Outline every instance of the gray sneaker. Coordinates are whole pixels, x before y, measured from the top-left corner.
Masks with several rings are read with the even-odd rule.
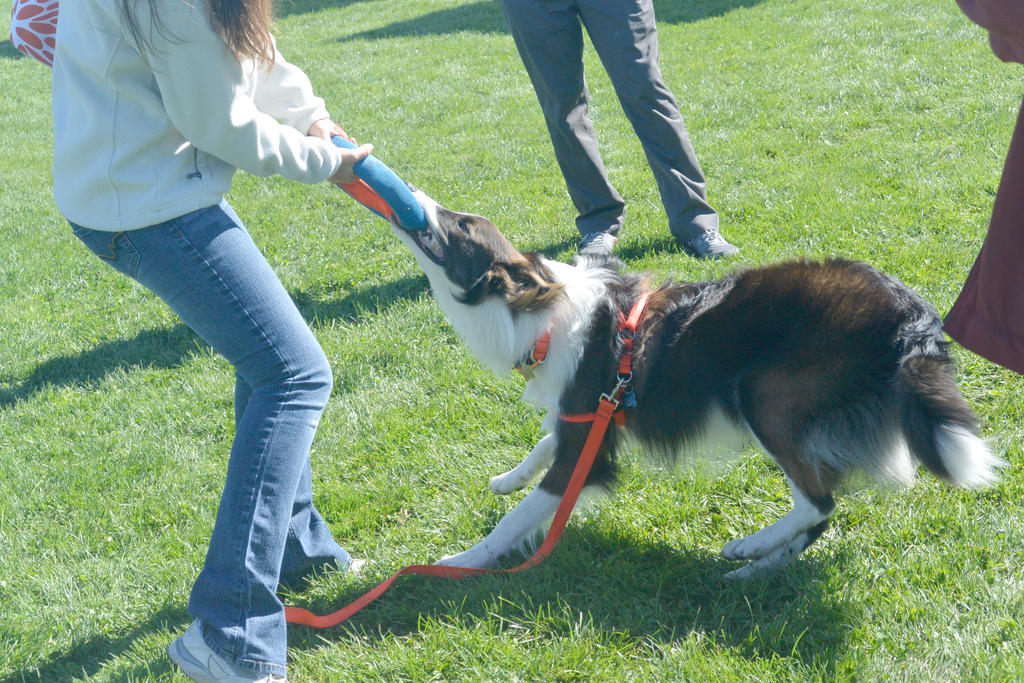
[[[724,239],[717,230],[704,233],[684,244],[684,248],[689,254],[698,258],[709,259],[716,259],[737,254],[739,249]]]
[[[610,255],[617,240],[616,236],[606,232],[591,232],[583,235],[578,251],[582,255],[592,255],[597,256],[606,255]]]
[[[228,661],[209,648],[202,637],[200,621],[194,620],[185,633],[168,646],[168,657],[178,666],[185,675],[200,683],[288,683],[284,676],[249,670]]]

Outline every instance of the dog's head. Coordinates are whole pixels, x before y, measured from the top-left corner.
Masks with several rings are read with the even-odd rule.
[[[395,223],[392,228],[413,252],[421,268],[427,275],[436,291],[439,286],[444,286],[460,304],[473,305],[482,303],[491,297],[498,297],[514,312],[538,310],[551,304],[561,293],[562,289],[541,257],[535,254],[523,254],[517,250],[492,222],[480,216],[445,209],[418,190],[415,197],[423,206],[427,220],[427,229],[408,232]]]
[[[392,221],[393,230],[411,250],[430,282],[435,299],[455,328],[481,361],[496,370],[507,369],[536,338],[539,321],[563,293],[564,288],[541,256],[519,252],[492,222],[483,217],[446,210],[420,191],[414,194],[423,207],[427,220],[426,230],[408,231]]]

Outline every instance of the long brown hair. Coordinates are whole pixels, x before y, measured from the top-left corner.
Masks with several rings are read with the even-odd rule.
[[[223,38],[229,50],[239,59],[249,58],[268,64],[274,64],[274,51],[270,33],[273,11],[272,0],[208,0],[209,18],[213,27]],[[119,0],[122,15],[137,46],[147,45],[146,32],[140,26],[133,6],[138,2],[147,1],[153,21],[152,29],[171,39],[182,39],[167,36],[165,27],[159,22],[158,5],[165,1],[186,2],[191,0]]]

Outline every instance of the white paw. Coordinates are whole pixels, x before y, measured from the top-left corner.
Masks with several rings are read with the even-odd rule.
[[[726,559],[735,560],[762,558],[783,545],[793,540],[791,536],[782,533],[773,525],[759,531],[746,537],[728,542],[722,549],[721,553]]]
[[[489,566],[497,558],[492,558],[489,552],[478,545],[463,552],[447,556],[435,563],[439,565],[472,568],[483,568]]]
[[[723,547],[722,554],[725,558],[735,560],[764,558],[778,549],[787,547],[796,540],[803,539],[808,543],[813,542],[825,527],[824,526],[811,538],[807,533],[824,522],[827,527],[828,512],[823,512],[815,506],[794,486],[793,493],[795,502],[794,507],[780,520],[744,538],[731,541]]]
[[[489,487],[492,492],[499,495],[506,495],[521,489],[527,482],[517,475],[515,469],[503,474],[492,477],[489,482]]]
[[[723,548],[723,555],[730,559],[746,559],[757,558],[746,565],[726,574],[725,578],[733,580],[748,579],[777,569],[786,565],[813,543],[823,532],[827,526],[827,520],[813,527],[799,532],[776,547],[757,556],[726,555],[728,550],[734,553],[749,552],[762,549],[756,543],[743,545],[759,534],[732,542]],[[779,534],[774,534],[776,538],[783,537]],[[760,532],[769,531],[772,526]]]
[[[787,552],[787,548],[779,548],[772,554],[744,565],[725,574],[725,578],[731,581],[740,581],[757,578],[788,564],[798,554]]]
[[[773,552],[744,566],[725,574],[725,578],[729,580],[744,580],[764,575],[785,566],[800,552],[799,539],[788,545],[778,548]]]

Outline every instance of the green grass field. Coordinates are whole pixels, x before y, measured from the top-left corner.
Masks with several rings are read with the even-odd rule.
[[[721,578],[733,565],[717,554],[724,542],[775,521],[791,504],[783,476],[754,450],[724,471],[659,472],[628,459],[620,497],[576,518],[551,559],[527,573],[454,582],[408,577],[346,625],[326,631],[290,629],[290,675],[297,681],[1021,680],[1024,676],[1024,380],[956,348],[961,387],[1010,466],[1002,485],[981,493],[949,490],[927,476],[910,489],[857,491],[841,499],[831,530],[794,565],[766,579],[736,584]],[[102,264],[74,239],[50,197],[49,72],[2,42],[0,54],[0,681],[180,680],[164,649],[188,625],[187,594],[203,560],[225,471],[232,430],[232,371],[155,298]],[[961,16],[953,1],[656,0],[665,78],[679,101],[726,235],[743,253],[729,263],[696,263],[674,247],[646,161],[592,49],[586,54],[594,117],[611,177],[629,204],[628,223],[618,251],[631,267],[681,279],[701,279],[783,258],[838,256],[865,259],[908,283],[947,312],[981,244],[1022,91],[1020,67],[1000,63],[989,51],[985,34]],[[426,280],[383,222],[337,190],[239,174],[230,198],[306,316],[332,362],[337,384],[312,453],[317,503],[341,543],[370,564],[361,576],[326,576],[286,601],[323,611],[347,603],[403,565],[431,561],[474,544],[519,498],[490,495],[486,480],[518,462],[539,436],[540,415],[518,402],[522,379],[490,376],[468,355],[430,298]],[[396,170],[447,206],[489,216],[522,248],[567,260],[575,249],[574,213],[555,165],[538,108],[497,3],[485,0],[299,0],[279,4],[278,40],[288,59],[304,67],[342,125]]]

